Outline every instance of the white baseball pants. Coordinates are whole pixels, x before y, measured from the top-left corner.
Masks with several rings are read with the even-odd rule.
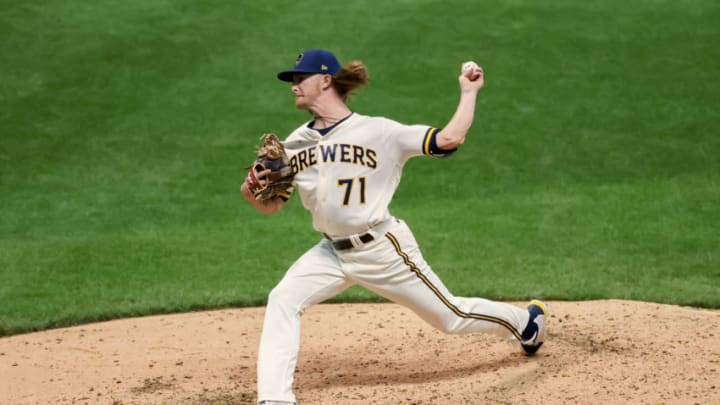
[[[389,300],[409,308],[434,327],[446,333],[468,333],[477,332],[494,333],[506,338],[513,336],[518,339],[529,319],[528,310],[513,305],[477,298],[454,297],[425,261],[411,231],[403,221],[392,218],[370,231],[375,238],[366,245],[336,252],[329,240],[323,239],[295,262],[269,296],[260,344],[257,368],[258,400],[295,402],[292,385],[300,344],[300,317],[306,308],[333,297],[354,284],[360,285]]]

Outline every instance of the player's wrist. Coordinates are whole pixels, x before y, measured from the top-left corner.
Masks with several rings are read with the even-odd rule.
[[[254,198],[246,182],[243,182],[240,187],[241,195],[242,193],[243,198],[250,202],[253,202]]]

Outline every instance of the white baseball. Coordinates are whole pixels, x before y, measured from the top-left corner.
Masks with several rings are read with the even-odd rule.
[[[471,61],[463,64],[462,67],[461,73],[463,73],[469,70],[475,71],[479,70],[479,67],[475,62]]]

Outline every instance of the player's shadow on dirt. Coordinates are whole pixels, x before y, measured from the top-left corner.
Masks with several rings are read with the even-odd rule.
[[[368,386],[398,384],[412,384],[436,382],[443,380],[451,380],[477,373],[497,372],[502,369],[515,367],[528,361],[525,356],[519,355],[496,360],[480,361],[469,366],[467,361],[459,361],[456,366],[436,364],[427,361],[407,362],[385,362],[375,361],[356,363],[344,359],[330,361],[319,358],[311,364],[306,365],[306,369],[298,368],[296,374],[297,385],[306,388],[326,388],[334,386]]]

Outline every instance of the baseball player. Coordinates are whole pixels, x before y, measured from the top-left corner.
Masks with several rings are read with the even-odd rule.
[[[486,332],[517,340],[528,354],[534,354],[544,341],[546,309],[543,303],[535,300],[526,308],[479,298],[454,297],[424,260],[417,243],[406,223],[390,214],[388,206],[399,183],[404,164],[413,156],[448,157],[463,143],[474,118],[477,94],[484,84],[484,71],[473,62],[465,63],[459,77],[460,99],[455,113],[442,129],[425,125],[405,125],[384,117],[370,117],[351,111],[346,103],[352,91],[368,83],[367,69],[361,61],[354,61],[342,66],[330,51],[314,49],[300,53],[293,69],[277,74],[281,81],[290,82],[296,107],[308,111],[312,117],[291,133],[284,142],[294,175],[293,187],[271,199],[255,200],[247,181],[240,186],[243,197],[261,213],[270,214],[280,211],[292,192],[297,193],[306,209],[311,213],[314,227],[321,235],[320,241],[297,260],[269,295],[260,344],[257,368],[258,402],[262,404],[295,404],[292,387],[300,341],[300,317],[305,309],[332,297],[353,285],[360,285],[395,303],[406,306],[434,327],[446,333]]]

